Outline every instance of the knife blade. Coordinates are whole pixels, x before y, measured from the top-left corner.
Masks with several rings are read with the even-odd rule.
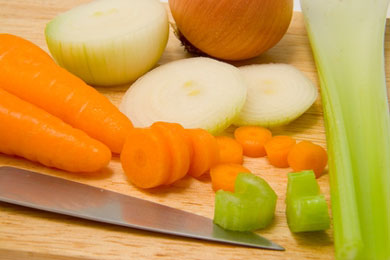
[[[142,230],[211,241],[263,249],[284,250],[284,248],[252,232],[244,232],[228,231],[214,224],[211,219],[153,202],[68,180],[27,170],[4,166],[0,168],[0,201],[42,210],[105,223],[123,226]]]

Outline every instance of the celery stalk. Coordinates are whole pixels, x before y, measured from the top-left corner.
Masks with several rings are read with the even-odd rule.
[[[336,255],[336,259],[390,259],[390,123],[384,69],[384,34],[387,8],[390,0],[300,0],[320,80],[328,148],[330,181]]]

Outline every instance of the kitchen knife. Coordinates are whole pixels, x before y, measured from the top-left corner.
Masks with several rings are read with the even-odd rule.
[[[117,225],[149,231],[192,238],[265,249],[284,250],[284,248],[252,232],[238,232],[225,230],[214,224],[212,220],[201,216],[152,202],[64,179],[13,167],[3,166],[0,170],[0,201],[56,213],[68,215],[85,219]]]

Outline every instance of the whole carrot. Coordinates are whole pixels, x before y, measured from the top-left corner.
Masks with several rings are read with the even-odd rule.
[[[58,117],[74,127],[82,130],[92,137],[104,143],[110,148],[112,152],[120,153],[124,143],[128,131],[132,128],[132,124],[128,118],[123,114],[105,97],[92,87],[86,84],[80,79],[57,65],[42,49],[30,42],[17,36],[6,34],[0,34],[0,87],[24,100],[33,104],[45,110],[51,114]]]
[[[20,156],[32,161],[38,162],[46,166],[62,169],[71,172],[94,172],[99,170],[108,164],[111,158],[111,152],[106,146],[98,141],[91,138],[81,130],[73,128],[56,117],[41,109],[5,91],[0,88],[0,153]]]

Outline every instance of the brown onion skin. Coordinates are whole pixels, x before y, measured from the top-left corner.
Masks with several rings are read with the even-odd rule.
[[[242,60],[256,57],[277,44],[286,32],[291,21],[293,10],[293,0],[169,0],[169,5],[178,29],[191,44],[203,52],[215,58],[226,60]]]

